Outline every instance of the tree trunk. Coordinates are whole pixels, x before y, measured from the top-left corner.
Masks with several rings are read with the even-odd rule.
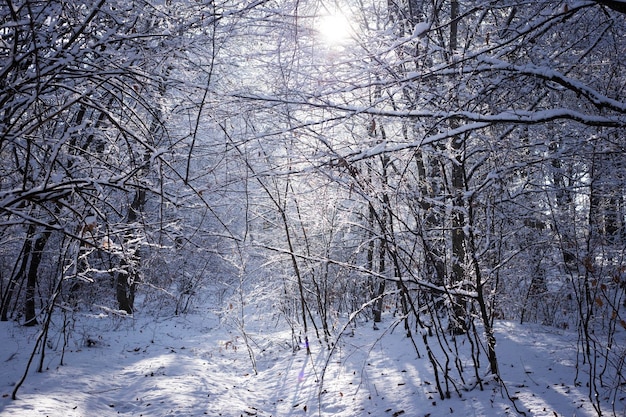
[[[24,278],[28,264],[29,258],[32,251],[32,238],[36,230],[35,226],[31,224],[28,228],[26,238],[21,253],[21,255],[17,261],[19,264],[19,268],[16,273],[15,269],[12,271],[11,278],[6,291],[3,295],[0,311],[0,321],[8,321],[8,314],[9,306],[12,300],[16,285]]]
[[[24,307],[25,319],[24,326],[33,326],[37,325],[35,296],[38,277],[38,270],[42,257],[44,248],[51,233],[51,229],[46,229],[36,238],[30,254],[25,253],[24,256],[30,256],[30,264],[28,269],[27,278],[26,295]]]
[[[118,303],[119,309],[126,312],[128,314],[132,314],[134,310],[134,301],[137,278],[133,266],[129,264],[125,259],[120,262],[120,268],[122,271],[118,272],[116,278],[116,296]]]
[[[461,136],[454,136],[451,141],[452,149],[454,153],[451,170],[452,184],[451,192],[452,196],[451,242],[452,250],[452,267],[450,284],[454,287],[458,287],[464,280],[464,266],[465,253],[464,242],[465,238],[464,227],[465,222],[463,192],[465,187],[463,154],[464,140]],[[463,296],[454,296],[452,300],[453,316],[450,325],[450,329],[453,334],[462,334],[467,331],[466,320],[466,302]],[[459,14],[459,1],[451,1],[450,48],[451,60],[455,60],[454,56],[457,46],[458,29],[456,20]],[[456,119],[451,119],[450,124],[451,129],[457,128],[459,123]]]
[[[137,268],[140,260],[140,251],[138,248],[133,250],[127,255],[130,259],[121,259],[120,266],[121,271],[117,273],[116,280],[116,296],[120,310],[124,311],[128,314],[132,314],[134,310],[135,291],[139,280],[139,276]],[[127,215],[127,222],[129,225],[137,221],[139,215],[142,211],[146,200],[146,191],[138,187],[135,191],[135,194]],[[126,242],[130,241],[132,236],[125,237]]]

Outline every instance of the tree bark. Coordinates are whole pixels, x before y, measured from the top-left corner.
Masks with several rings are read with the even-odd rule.
[[[464,281],[464,269],[463,264],[465,257],[464,210],[463,192],[465,187],[463,154],[464,140],[461,136],[454,136],[451,140],[452,149],[454,153],[451,170],[452,184],[451,192],[452,202],[451,236],[452,255],[451,285],[456,286]],[[462,296],[454,296],[453,301],[453,315],[450,329],[453,334],[464,334],[467,330],[466,321],[466,302]],[[457,18],[459,14],[459,4],[456,0],[451,2],[450,25],[450,59],[454,62],[454,56],[457,46],[458,31]],[[450,121],[452,131],[459,126],[458,120],[454,119]]]
[[[117,273],[116,280],[116,296],[120,310],[124,311],[128,314],[132,314],[134,310],[134,306],[135,292],[139,278],[137,268],[140,258],[140,251],[138,248],[133,250],[129,254],[130,260],[124,259],[120,260],[120,267],[121,271]],[[138,187],[135,191],[134,199],[129,208],[127,216],[127,223],[130,224],[136,222],[145,205],[146,195],[146,191]],[[132,236],[128,236],[124,239],[128,242]]]
[[[1,308],[0,309],[0,321],[8,321],[8,317],[9,305],[11,304],[17,283],[21,281],[24,277],[28,266],[29,257],[32,250],[32,237],[36,230],[35,226],[31,224],[28,228],[26,238],[24,242],[20,257],[18,258],[19,268],[16,273],[15,269],[12,271],[11,278],[6,291],[3,295]]]
[[[626,3],[625,1],[615,0],[595,0],[596,3],[606,6],[620,13],[622,13],[626,14]]]
[[[25,320],[24,326],[34,326],[38,324],[36,310],[35,296],[38,279],[38,270],[42,257],[44,248],[51,233],[51,229],[45,229],[40,235],[36,237],[30,254],[25,253],[24,256],[30,256],[30,262],[27,275],[26,297],[24,306]]]

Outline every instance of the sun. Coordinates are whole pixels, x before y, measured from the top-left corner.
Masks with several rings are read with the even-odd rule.
[[[351,32],[350,22],[344,14],[338,12],[333,14],[325,15],[320,17],[317,25],[317,29],[326,44],[333,45],[339,45],[346,42],[350,38]]]

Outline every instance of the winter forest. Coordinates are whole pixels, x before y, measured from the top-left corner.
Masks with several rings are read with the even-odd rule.
[[[0,377],[1,414],[18,402],[32,379],[43,381],[74,352],[103,343],[96,332],[81,331],[98,317],[130,339],[141,321],[212,314],[237,334],[223,349],[242,356],[239,366],[252,376],[264,372],[261,326],[282,330],[281,355],[318,356],[315,402],[308,402],[308,415],[369,415],[366,411],[324,409],[324,394],[333,377],[323,373],[342,358],[345,340],[367,329],[381,346],[394,344],[428,372],[432,401],[448,414],[447,402],[495,388],[511,415],[531,415],[504,379],[499,329],[505,324],[570,335],[575,372],[569,382],[584,393],[588,415],[624,415],[626,388],[626,1],[299,0],[6,0],[0,4],[0,316],[0,344],[22,336],[14,378]],[[270,416],[258,408],[207,414]],[[274,415],[306,415],[307,406],[289,404],[291,414],[273,410]],[[380,415],[431,415],[382,407]],[[544,407],[545,415],[562,415]]]

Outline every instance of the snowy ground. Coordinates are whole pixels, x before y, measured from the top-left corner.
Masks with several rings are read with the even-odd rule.
[[[258,374],[254,373],[251,358],[241,333],[231,326],[220,322],[214,314],[210,312],[157,320],[146,318],[124,319],[101,316],[84,317],[76,322],[62,366],[59,347],[62,335],[55,334],[45,360],[47,371],[35,373],[36,363],[18,394],[18,401],[11,400],[11,392],[24,370],[36,331],[5,322],[0,323],[0,416],[108,416],[121,415],[144,416],[370,416],[496,416],[517,415],[512,404],[494,383],[441,402],[434,386],[432,373],[424,355],[420,361],[399,328],[393,332],[375,331],[368,325],[357,327],[354,336],[346,335],[338,345],[320,385],[327,352],[316,342],[311,343],[312,355],[307,356],[303,348],[293,354],[290,334],[266,322],[247,323]],[[523,326],[510,322],[499,322],[497,326],[498,352],[502,375],[519,408],[531,416],[595,416],[584,384],[575,385],[576,334],[538,326]],[[626,401],[618,396],[615,408],[616,416],[626,416]]]

